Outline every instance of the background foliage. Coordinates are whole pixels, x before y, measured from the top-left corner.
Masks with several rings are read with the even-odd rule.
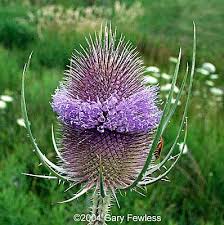
[[[21,117],[20,104],[21,72],[29,54],[33,51],[31,66],[26,86],[26,93],[29,111],[35,136],[37,137],[40,145],[49,158],[54,159],[50,134],[51,123],[56,123],[56,119],[50,107],[51,95],[58,84],[73,49],[79,48],[79,42],[85,46],[84,36],[97,30],[102,22],[109,21],[118,28],[118,32],[122,33],[135,44],[143,57],[147,66],[153,65],[160,68],[161,73],[172,73],[174,65],[169,60],[169,56],[177,56],[179,45],[183,48],[184,55],[182,66],[191,59],[192,33],[192,20],[196,22],[198,39],[197,60],[197,68],[207,61],[215,65],[218,78],[208,85],[210,77],[199,72],[196,73],[189,118],[189,137],[187,143],[189,150],[182,158],[175,170],[170,175],[171,183],[163,182],[150,186],[145,197],[141,196],[136,193],[127,193],[126,197],[119,196],[121,210],[114,206],[111,212],[115,215],[126,215],[130,213],[137,215],[161,215],[162,219],[161,225],[175,224],[209,225],[224,224],[224,156],[223,152],[224,144],[224,101],[223,94],[217,95],[211,93],[211,85],[224,91],[224,71],[223,67],[224,53],[223,49],[224,43],[223,27],[224,23],[224,5],[222,0],[214,0],[210,1],[202,0],[195,1],[179,0],[143,0],[139,1],[129,0],[120,1],[104,0],[52,0],[48,1],[28,0],[0,0],[0,95],[8,95],[13,97],[13,102],[6,102],[6,107],[0,108],[0,225],[25,225],[38,224],[42,225],[81,224],[73,221],[72,216],[76,213],[87,213],[86,204],[89,204],[89,196],[82,197],[77,201],[70,204],[60,205],[54,203],[71,195],[75,190],[63,194],[64,186],[53,181],[43,180],[22,176],[22,172],[38,174],[47,172],[39,163],[27,138],[25,128],[18,125],[17,119]],[[182,105],[165,135],[165,152],[169,146],[175,134]],[[159,77],[160,85],[167,83]],[[161,96],[166,95],[161,92]]]

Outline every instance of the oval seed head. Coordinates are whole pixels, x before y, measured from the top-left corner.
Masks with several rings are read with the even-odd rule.
[[[154,132],[158,125],[162,114],[157,105],[158,101],[157,96],[158,92],[157,87],[144,87],[142,80],[144,69],[142,61],[138,56],[137,52],[129,42],[125,42],[122,36],[117,40],[116,33],[106,26],[104,31],[95,36],[94,41],[91,37],[87,40],[88,46],[81,52],[76,51],[72,56],[69,68],[65,74],[65,79],[63,80],[53,96],[52,107],[57,114],[62,126],[61,150],[60,150],[63,160],[61,163],[63,168],[72,179],[79,182],[95,183],[99,182],[99,177],[102,172],[104,180],[105,187],[114,189],[123,188],[133,183],[136,178],[143,167],[149,151],[154,136]]]

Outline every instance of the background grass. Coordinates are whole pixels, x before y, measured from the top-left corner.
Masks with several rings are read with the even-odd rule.
[[[21,117],[20,102],[20,85],[22,69],[31,51],[34,51],[30,70],[26,83],[26,93],[30,117],[34,133],[38,138],[39,144],[50,159],[54,160],[50,134],[51,123],[56,123],[56,119],[49,104],[51,96],[63,75],[63,71],[74,48],[79,48],[79,43],[85,45],[84,35],[94,31],[90,20],[79,21],[75,26],[60,27],[57,23],[44,26],[40,32],[37,21],[30,21],[28,16],[49,5],[61,5],[65,10],[69,8],[76,10],[78,6],[83,10],[89,7],[104,7],[103,15],[93,15],[98,22],[99,17],[102,21],[109,20],[118,27],[118,31],[122,33],[135,44],[143,57],[146,65],[158,65],[163,72],[172,71],[173,67],[169,62],[168,57],[177,55],[179,46],[182,46],[184,54],[183,62],[189,61],[191,56],[192,34],[192,19],[196,22],[198,31],[197,68],[205,61],[209,61],[216,65],[220,78],[214,82],[216,86],[223,89],[224,85],[223,73],[224,43],[223,27],[224,23],[224,5],[222,0],[200,0],[191,2],[186,0],[140,0],[140,10],[135,0],[128,0],[122,1],[128,9],[132,8],[131,15],[136,11],[140,13],[135,19],[133,25],[129,23],[130,18],[123,12],[117,15],[114,9],[115,2],[103,0],[73,1],[61,1],[57,0],[45,1],[26,0],[22,1],[13,0],[0,0],[0,94],[12,95],[15,100],[0,111],[0,225],[29,225],[38,224],[42,225],[83,224],[73,221],[72,216],[76,213],[88,213],[89,195],[82,197],[76,201],[65,205],[52,204],[72,194],[76,189],[67,194],[63,194],[64,186],[54,181],[44,180],[22,176],[22,172],[38,174],[47,174],[45,167],[38,166],[39,162],[34,153],[26,135],[25,129],[16,123],[16,119]],[[161,224],[172,224],[213,225],[224,224],[224,156],[223,152],[224,144],[224,122],[223,95],[221,103],[217,103],[205,84],[205,78],[197,72],[195,79],[194,92],[199,91],[199,95],[192,95],[189,119],[189,137],[187,143],[190,150],[188,154],[184,155],[176,168],[170,175],[171,183],[160,182],[149,187],[146,198],[135,193],[127,193],[126,197],[119,196],[121,210],[114,206],[111,212],[115,215],[140,214],[161,215],[162,219]],[[165,152],[173,139],[177,128],[182,107],[181,105],[165,135]],[[112,9],[112,13],[105,13],[108,9]],[[137,224],[131,221],[126,224]]]

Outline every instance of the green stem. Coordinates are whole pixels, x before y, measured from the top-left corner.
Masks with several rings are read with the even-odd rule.
[[[96,192],[93,193],[92,202],[93,202],[92,211],[91,221],[90,221],[89,225],[106,225],[106,216],[109,214],[111,201],[111,196],[108,194],[103,197],[102,197],[100,193],[96,191]]]

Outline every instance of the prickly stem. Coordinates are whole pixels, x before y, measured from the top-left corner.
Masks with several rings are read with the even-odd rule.
[[[111,196],[107,193],[103,198],[100,193],[100,192],[95,191],[93,194],[92,198],[92,202],[93,204],[91,210],[92,211],[91,220],[89,223],[89,225],[106,225],[106,217],[109,215],[111,202]]]

